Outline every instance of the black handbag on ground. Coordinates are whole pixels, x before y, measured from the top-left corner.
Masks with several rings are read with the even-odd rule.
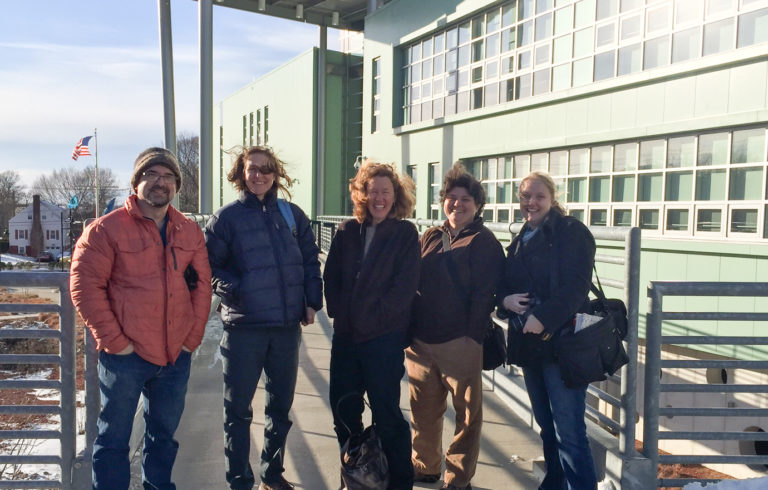
[[[502,328],[489,318],[488,323],[483,339],[482,347],[483,349],[483,357],[482,370],[494,370],[504,364],[506,357],[506,346],[504,332]],[[470,297],[455,268],[456,266],[450,254],[446,258],[449,273],[467,302],[467,311],[470,311]],[[443,231],[442,240],[442,249],[445,254],[450,251],[450,237]]]
[[[360,433],[351,434],[340,450],[341,470],[341,480],[346,490],[386,490],[389,485],[389,473],[388,462],[375,427],[375,422]],[[350,397],[360,397],[370,407],[364,397],[357,393],[348,393],[339,399],[336,409],[339,414],[338,408],[344,400]],[[350,433],[352,432],[339,415],[341,421]]]
[[[607,379],[607,375],[612,375],[629,361],[623,342],[628,330],[627,310],[623,301],[618,299],[606,299],[595,270],[595,274],[599,287],[591,286],[591,290],[597,298],[590,302],[591,310],[590,315],[602,318],[595,323],[588,325],[576,333],[573,326],[556,339],[555,347],[563,381],[568,388],[582,387],[590,383]]]

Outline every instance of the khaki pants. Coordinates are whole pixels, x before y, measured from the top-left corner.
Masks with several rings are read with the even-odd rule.
[[[406,367],[409,378],[413,445],[412,458],[415,471],[422,474],[440,474],[442,466],[442,438],[443,416],[447,407],[446,398],[450,392],[456,415],[454,438],[445,455],[446,468],[444,481],[461,487],[466,486],[474,475],[478,458],[482,421],[482,346],[467,336],[439,344],[427,344],[417,340],[406,350]]]

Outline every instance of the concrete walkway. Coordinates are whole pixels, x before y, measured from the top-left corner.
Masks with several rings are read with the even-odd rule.
[[[327,399],[332,325],[322,310],[315,325],[304,328],[297,388],[292,413],[293,427],[288,437],[285,476],[299,488],[310,490],[336,490],[339,486],[339,452],[332,426],[331,410]],[[195,355],[185,411],[177,436],[180,446],[173,478],[179,489],[225,489],[222,424],[221,361],[218,352],[218,342],[221,336],[221,324],[215,314],[208,326],[204,343]],[[541,456],[540,437],[518,418],[489,390],[484,395],[484,422],[480,456],[476,474],[472,481],[473,489],[535,489],[539,485],[532,472],[532,460]],[[258,474],[258,457],[263,437],[263,378],[254,400],[251,461],[254,471]],[[450,407],[445,417],[444,444],[446,448],[452,438],[454,413]],[[404,379],[401,392],[401,406],[405,416],[409,418],[408,387]],[[415,488],[440,488],[440,482],[433,484],[417,484]],[[140,484],[140,471],[134,471],[133,485]]]

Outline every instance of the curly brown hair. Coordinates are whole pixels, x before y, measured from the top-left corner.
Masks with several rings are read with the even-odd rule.
[[[293,180],[287,175],[284,162],[280,160],[272,149],[267,146],[239,146],[228,153],[234,153],[235,157],[231,168],[227,175],[227,180],[239,191],[248,191],[245,179],[245,163],[251,155],[260,153],[266,156],[268,160],[267,166],[275,174],[275,181],[269,193],[276,193],[279,188],[290,201],[291,195],[288,188],[293,186]]]
[[[400,176],[391,163],[379,163],[367,158],[359,168],[355,177],[350,180],[349,188],[354,207],[353,214],[360,224],[371,217],[367,207],[368,201],[367,191],[369,182],[376,177],[388,177],[393,185],[395,195],[393,205],[388,217],[402,219],[410,216],[415,205],[415,186],[411,178],[406,175]]]

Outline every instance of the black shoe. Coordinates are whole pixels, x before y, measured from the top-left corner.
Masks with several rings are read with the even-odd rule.
[[[465,487],[455,485],[452,483],[444,483],[440,490],[472,490],[471,484],[467,484]]]
[[[423,474],[415,471],[413,481],[415,482],[432,483],[437,482],[440,478],[441,474]]]

